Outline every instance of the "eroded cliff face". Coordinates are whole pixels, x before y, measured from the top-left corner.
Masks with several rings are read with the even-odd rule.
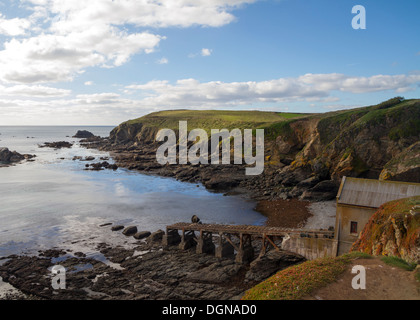
[[[240,177],[241,173],[235,174],[235,178],[230,179],[229,172],[236,172],[238,168],[232,165],[220,178],[225,186],[225,180],[234,180],[234,185],[255,188],[260,185],[261,192],[269,197],[296,198],[307,200],[322,200],[333,199],[343,176],[415,182],[420,182],[420,100],[404,100],[398,97],[374,106],[314,115],[310,115],[273,123],[265,126],[265,169],[263,175],[251,178]],[[121,124],[111,132],[109,141],[114,147],[135,153],[135,157],[121,154],[120,159],[123,166],[141,170],[153,168],[158,169],[158,165],[152,163],[159,143],[155,141],[156,135],[165,119],[160,119],[156,114]],[[200,177],[205,169],[213,175],[216,170],[215,165],[211,168],[181,167],[173,169],[166,167],[164,173],[191,181],[209,179]]]
[[[359,251],[374,255],[398,256],[409,262],[420,264],[420,196],[389,202],[381,206],[378,210],[371,218],[361,233],[359,238],[352,246],[351,251]],[[419,206],[416,210],[415,206]]]
[[[408,102],[396,102],[392,103],[330,115],[326,114],[321,117],[297,120],[290,125],[290,130],[287,135],[279,135],[275,141],[275,147],[271,148],[280,160],[284,158],[294,158],[287,170],[310,169],[313,174],[318,176],[322,179],[331,179],[338,182],[345,176],[416,182],[420,182],[420,166],[420,100]]]
[[[420,182],[420,141],[418,141],[402,151],[402,152],[394,156],[384,167],[381,173],[379,178],[385,180],[403,181],[412,182]]]

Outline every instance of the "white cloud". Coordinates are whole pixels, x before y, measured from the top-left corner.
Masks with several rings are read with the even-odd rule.
[[[202,82],[195,79],[187,79],[179,80],[172,84],[165,80],[155,80],[143,84],[131,85],[119,89],[121,93],[109,92],[93,94],[81,94],[73,96],[69,90],[60,89],[37,85],[35,86],[19,85],[8,87],[0,85],[0,107],[1,111],[0,124],[53,124],[57,125],[72,124],[109,124],[113,125],[155,111],[166,109],[183,109],[187,108],[204,109],[230,109],[239,107],[250,106],[254,109],[275,108],[279,110],[286,107],[290,103],[297,103],[310,106],[318,106],[327,110],[349,109],[357,106],[338,104],[339,99],[333,95],[338,92],[364,93],[408,90],[420,85],[420,74],[398,75],[376,75],[369,77],[358,77],[334,74],[308,74],[293,78],[283,78],[257,82],[224,82],[220,81]],[[131,93],[129,100],[126,92]]]
[[[141,100],[142,105],[151,107],[180,108],[186,107],[193,108],[207,108],[225,106],[236,106],[257,104],[291,102],[302,101],[312,102],[316,101],[332,103],[340,100],[333,96],[334,92],[366,93],[384,91],[393,91],[397,93],[413,90],[420,82],[420,75],[377,75],[369,77],[356,77],[332,73],[334,74],[308,74],[295,78],[283,78],[258,82],[228,82],[214,81],[202,83],[194,79],[178,80],[175,84],[171,84],[167,81],[153,81],[140,85],[130,85],[125,88],[132,90],[140,90],[146,97]]]
[[[5,43],[5,48],[0,53],[1,80],[8,82],[26,83],[47,82],[68,81],[88,67],[98,66],[119,66],[125,63],[134,54],[140,52],[150,53],[159,43],[162,37],[145,32],[130,34],[109,26],[103,27],[95,26],[87,30],[77,33],[72,33],[67,35],[45,34],[20,40],[13,39]]]
[[[17,85],[8,87],[0,85],[0,96],[16,96],[39,97],[56,97],[67,96],[71,94],[71,90],[61,89],[50,87],[38,85],[34,85],[30,86],[26,85]]]
[[[84,82],[84,85],[89,86],[95,85],[94,84],[94,82],[92,81],[88,81]]]
[[[158,60],[157,61],[158,64],[168,64],[169,62],[170,61],[166,58],[164,57]]]
[[[26,19],[16,18],[10,19],[6,19],[0,12],[0,34],[8,36],[20,36],[25,34],[30,27],[31,25],[30,21]]]
[[[201,51],[201,55],[204,56],[210,56],[212,54],[212,50],[207,48],[203,48]]]
[[[0,15],[0,32],[9,36],[24,36],[20,38],[12,38],[4,42],[4,48],[0,52],[0,81],[8,83],[33,83],[69,81],[89,67],[98,67],[111,68],[123,65],[135,54],[153,52],[164,37],[149,31],[139,31],[139,28],[188,27],[196,25],[210,27],[218,27],[232,22],[235,18],[230,11],[244,4],[254,2],[254,0],[168,0],[164,1],[142,0],[116,0],[112,1],[94,0],[88,1],[81,5],[78,1],[55,0],[20,0],[31,13],[27,18],[6,19]]]

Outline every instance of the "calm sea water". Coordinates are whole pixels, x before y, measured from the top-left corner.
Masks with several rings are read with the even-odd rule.
[[[105,152],[83,149],[78,144],[79,139],[71,138],[79,129],[89,130],[96,135],[107,136],[113,127],[0,127],[0,147],[6,147],[13,151],[38,155],[33,162],[28,162],[5,168],[0,168],[0,257],[12,254],[33,253],[39,250],[53,247],[68,248],[94,254],[97,243],[106,242],[121,241],[121,233],[110,232],[110,227],[99,227],[100,224],[111,222],[115,224],[136,225],[138,229],[152,231],[163,229],[169,224],[183,221],[188,222],[195,213],[205,223],[250,224],[259,225],[265,223],[265,217],[253,210],[255,203],[239,197],[226,196],[208,191],[201,185],[179,182],[174,179],[141,174],[123,169],[96,172],[83,170],[86,162],[71,160],[75,156],[109,156]],[[65,141],[76,142],[71,149],[56,150],[49,148],[38,148],[39,143]],[[134,242],[133,238],[126,238],[125,243],[129,244]]]

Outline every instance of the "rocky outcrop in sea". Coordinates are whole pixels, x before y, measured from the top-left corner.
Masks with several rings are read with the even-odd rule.
[[[11,151],[7,148],[0,148],[0,168],[3,164],[3,166],[7,166],[13,164],[19,163],[23,161],[24,160],[30,160],[37,156],[33,155],[27,154],[21,154],[15,151]]]

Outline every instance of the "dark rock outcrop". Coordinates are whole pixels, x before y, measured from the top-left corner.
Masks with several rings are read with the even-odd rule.
[[[260,282],[265,279],[271,276],[277,272],[290,266],[307,261],[304,257],[296,253],[291,252],[287,251],[278,251],[272,250],[267,253],[263,256],[258,258],[250,263],[250,267],[245,276],[246,281],[253,281]]]
[[[124,226],[120,225],[115,225],[117,226],[114,226],[110,229],[113,231],[118,231],[124,229]]]
[[[76,134],[72,137],[75,138],[81,138],[85,139],[89,138],[94,137],[94,134],[86,130],[78,130]]]
[[[72,143],[65,141],[61,141],[57,142],[45,142],[44,145],[41,145],[38,147],[43,148],[47,147],[57,149],[66,148],[70,148],[74,145]]]
[[[15,151],[11,151],[7,148],[0,148],[0,164],[9,165],[9,164],[18,163],[24,160],[30,160],[37,156],[34,155],[26,154],[21,154]]]
[[[136,226],[129,226],[124,229],[122,233],[127,236],[131,236],[137,233],[137,231],[138,231]]]
[[[149,237],[151,234],[151,232],[147,231],[140,231],[142,232],[138,232],[133,235],[134,238],[139,240]]]

